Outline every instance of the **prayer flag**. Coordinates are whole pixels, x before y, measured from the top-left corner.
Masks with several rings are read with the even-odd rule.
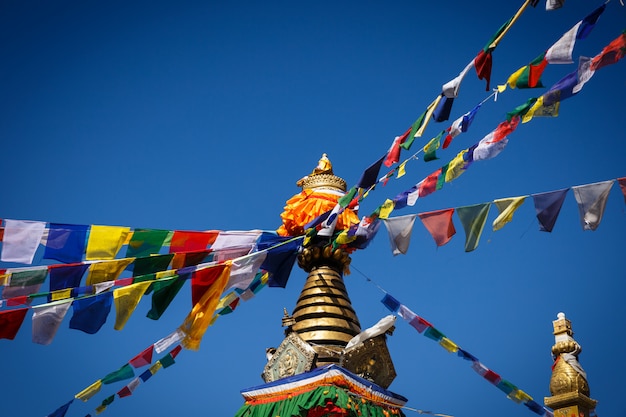
[[[442,246],[449,242],[452,237],[456,232],[452,219],[454,208],[421,213],[418,214],[422,222],[435,241],[437,246]]]
[[[94,263],[90,265],[89,271],[86,280],[86,285],[92,285],[109,281],[115,281],[119,277],[126,267],[134,261],[134,258],[122,258],[124,259],[111,260]]]
[[[386,199],[384,203],[380,206],[379,218],[382,220],[387,219],[393,210],[394,206],[394,202],[390,199]]]
[[[152,362],[152,358],[154,349],[154,345],[150,345],[149,347],[145,349],[140,353],[130,360],[129,362],[133,367],[138,368],[143,366],[148,365]]]
[[[0,311],[0,339],[7,339],[12,340],[14,339],[22,324],[28,311],[28,308],[21,308],[17,309]]]
[[[136,377],[125,386],[117,393],[120,398],[123,398],[131,395],[140,383],[140,378]]]
[[[424,147],[424,161],[427,162],[438,159],[436,155],[436,151],[440,146],[440,140],[446,130],[443,130],[436,136],[429,141]]]
[[[494,203],[498,209],[500,214],[497,217],[493,222],[492,226],[494,231],[500,230],[504,225],[511,221],[514,213],[523,203],[527,197],[524,196],[520,197],[514,197],[510,198],[498,199],[494,200]]]
[[[212,266],[195,271],[192,275],[191,285],[192,297],[191,299],[193,307],[201,299],[204,294],[214,283],[221,275],[227,264],[214,264]]]
[[[116,371],[110,373],[100,380],[104,384],[109,384],[120,381],[132,378],[134,374],[133,368],[127,363],[120,368]]]
[[[546,10],[549,11],[558,9],[562,7],[565,1],[566,0],[546,0]]]
[[[64,300],[56,302],[33,307],[32,326],[32,342],[37,344],[48,345],[52,342],[57,332],[59,327],[71,305],[71,300]]]
[[[537,414],[542,416],[545,415],[547,410],[542,406],[533,400],[529,400],[523,404],[525,405],[532,411]]]
[[[175,253],[171,265],[171,269],[178,269],[189,266],[197,265],[206,261],[210,258],[211,250],[204,250],[200,251],[184,252],[179,252]]]
[[[47,415],[46,417],[64,417],[66,414],[69,407],[72,403],[74,399],[73,399],[63,405],[53,412]]]
[[[69,289],[80,286],[80,282],[85,272],[89,266],[89,264],[82,264],[61,265],[54,265],[50,267],[49,272],[50,277],[49,288],[50,292],[52,292],[64,289]]]
[[[460,89],[460,85],[464,78],[467,74],[474,66],[474,60],[471,60],[466,66],[459,75],[447,83],[442,86],[442,92],[446,97],[451,98],[456,98]]]
[[[215,242],[218,236],[219,232],[215,231],[174,231],[170,245],[169,253],[181,252],[198,251],[206,250],[209,245]]]
[[[414,214],[410,215],[402,216],[386,219],[382,219],[387,229],[391,245],[393,255],[406,254],[408,249],[415,219],[417,215]]]
[[[175,364],[175,361],[171,354],[168,353],[168,354],[161,358],[159,361],[161,364],[163,368],[167,368],[172,365]]]
[[[35,254],[43,236],[46,224],[45,222],[15,220],[5,219],[4,233],[0,258],[4,262],[13,262],[27,264],[31,264]]]
[[[419,184],[418,189],[418,196],[423,197],[428,195],[436,191],[437,187],[437,182],[439,177],[442,173],[442,169],[440,168],[429,175]]]
[[[90,229],[89,235],[87,243],[86,255],[85,259],[89,260],[110,259],[114,259],[116,255],[125,241],[130,229],[129,227],[107,226],[92,225]]]
[[[573,89],[577,85],[578,81],[578,70],[570,73],[565,76],[550,88],[543,96],[543,106],[551,106],[556,103],[564,100],[574,95]]]
[[[422,123],[414,134],[414,137],[421,137],[423,134],[427,126],[434,111],[442,99],[442,95],[439,95],[427,108],[426,112],[424,114],[424,118]]]
[[[386,292],[381,302],[392,312],[397,312],[400,307],[400,302],[394,298],[394,297],[387,293]]]
[[[146,281],[119,288],[113,291],[113,295],[116,311],[116,316],[114,328],[116,330],[122,330],[128,320],[136,308],[141,298],[152,283],[150,281]]]
[[[548,63],[545,57],[545,52],[537,57],[526,66],[517,71],[509,78],[507,82],[511,88],[516,88],[520,89],[529,88],[542,88],[543,86],[540,78]]]
[[[76,299],[72,302],[73,311],[73,315],[68,326],[72,329],[77,329],[89,334],[96,334],[104,324],[110,312],[113,296],[112,292],[105,292],[94,296],[84,298]]]
[[[483,138],[475,147],[472,152],[472,160],[477,161],[490,159],[495,157],[505,148],[508,143],[508,138],[504,137],[498,141],[494,141],[494,135],[495,131],[492,131]]]
[[[515,117],[523,117],[533,108],[535,104],[538,100],[537,98],[530,98],[524,103],[518,106],[510,112],[507,112],[507,120],[511,120]]]
[[[76,225],[51,223],[49,226],[48,236],[43,257],[46,259],[55,259],[61,262],[66,263],[80,262],[83,258],[85,252],[87,232],[89,226],[85,225]]]
[[[229,280],[226,286],[225,291],[235,288],[245,290],[250,284],[255,277],[261,265],[265,260],[267,254],[266,250],[261,252],[256,252],[248,256],[234,260]]]
[[[624,30],[620,36],[619,36],[607,45],[601,52],[592,59],[591,69],[595,71],[609,65],[614,64],[624,57],[626,54],[626,30]]]
[[[166,230],[152,229],[135,229],[130,240],[127,247],[126,256],[127,258],[134,257],[143,257],[155,254],[158,254],[166,238],[170,232]]]
[[[469,154],[468,149],[464,149],[455,156],[448,164],[448,168],[446,172],[445,179],[446,182],[449,182],[459,177],[470,165],[469,160]]]
[[[38,292],[47,275],[48,268],[44,266],[15,272],[12,272],[8,283],[2,290],[2,298],[7,299],[24,296],[27,296]]]
[[[199,349],[200,342],[209,325],[211,324],[219,298],[225,287],[229,277],[232,263],[228,260],[221,269],[221,273],[214,282],[204,293],[198,302],[194,304],[192,309],[179,329],[186,335],[182,343],[186,348],[194,350]]]
[[[285,287],[296,259],[299,247],[301,243],[299,239],[268,250],[267,255],[260,268],[270,273],[270,277],[268,281],[268,286],[273,287]]]
[[[75,395],[75,398],[79,399],[84,402],[86,402],[96,394],[99,392],[102,386],[102,380],[98,380],[80,392]]]
[[[444,336],[440,341],[439,339],[439,344],[450,353],[454,353],[458,351],[458,346],[453,342],[451,340]]]
[[[183,277],[176,277],[178,278],[156,281],[153,284],[152,302],[150,311],[147,313],[147,317],[154,320],[158,320],[176,296],[186,281]]]
[[[492,69],[492,50],[485,51],[484,49],[480,50],[478,54],[474,60],[474,66],[479,79],[482,80],[486,80],[486,87],[485,91],[490,91],[490,81]]]
[[[442,122],[448,120],[453,106],[454,98],[448,97],[442,94],[442,97],[439,102],[433,113],[433,117],[436,122]]]
[[[457,355],[462,358],[462,359],[467,360],[474,362],[477,362],[478,360],[477,358],[468,352],[460,348],[459,348],[457,352]]]
[[[428,337],[428,338],[437,342],[438,342],[443,339],[446,336],[434,327],[427,327],[424,333],[424,336]]]
[[[397,178],[400,178],[406,174],[405,166],[406,166],[407,161],[404,161],[403,163],[398,166],[397,173]]]
[[[135,259],[132,266],[133,276],[138,276],[145,275],[167,270],[168,267],[174,256],[174,254],[165,254],[161,255],[156,255],[143,257]]]
[[[601,222],[609,193],[614,182],[614,180],[607,181],[584,185],[572,187],[578,206],[581,224],[584,230],[588,230],[595,231]]]
[[[406,140],[399,145],[406,150],[409,150],[415,140],[416,134],[422,125],[426,117],[427,111],[424,111],[413,124],[410,129],[409,134]]]
[[[465,231],[466,237],[465,248],[465,252],[470,252],[474,250],[478,247],[479,241],[490,209],[491,203],[484,203],[470,206],[458,207],[456,211]]]
[[[372,186],[376,184],[381,166],[386,156],[384,156],[378,160],[368,167],[363,173],[358,183],[357,182],[357,187],[364,189],[368,189]]]
[[[159,354],[166,350],[170,346],[182,340],[185,335],[179,328],[169,335],[161,339],[154,344],[154,349],[157,354]]]
[[[411,128],[408,128],[406,132],[403,135],[395,137],[393,142],[388,151],[386,157],[384,161],[384,165],[388,167],[392,166],[395,163],[399,162],[400,158],[401,150],[401,145],[405,142],[411,131]]]

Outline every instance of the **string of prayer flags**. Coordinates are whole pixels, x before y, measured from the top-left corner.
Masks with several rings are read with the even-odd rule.
[[[114,259],[117,254],[126,240],[126,238],[130,231],[130,227],[110,226],[92,225],[88,237],[85,260],[95,260]]]
[[[508,398],[518,404],[524,404],[528,409],[541,416],[548,417],[553,417],[552,412],[539,404],[529,395],[510,382],[501,377],[501,376],[481,363],[476,357],[463,349],[437,329],[429,322],[415,313],[409,308],[388,293],[386,291],[381,301],[391,312],[396,313],[418,331],[422,335],[436,342],[449,353],[456,353],[458,357],[471,362],[471,368],[479,375],[506,394]]]
[[[497,217],[493,222],[492,226],[494,231],[500,230],[504,225],[511,221],[514,213],[523,203],[527,197],[523,196],[521,197],[516,197],[500,199],[497,199],[493,201],[500,213]]]
[[[72,329],[77,329],[89,334],[93,334],[97,333],[106,321],[111,309],[113,297],[113,292],[103,292],[103,293],[90,297],[75,299],[72,304],[73,310],[73,315],[68,326]]]
[[[409,215],[383,219],[383,222],[388,231],[393,255],[406,254],[409,246],[414,222],[417,216],[418,215]]]
[[[465,231],[466,236],[465,247],[465,252],[470,252],[476,249],[478,246],[491,204],[490,202],[470,206],[458,207],[456,211]]]
[[[48,232],[48,236],[44,252],[43,259],[53,259],[65,263],[71,263],[80,262],[86,249],[87,237],[87,232],[90,226],[84,225],[77,225],[50,223]]]
[[[552,232],[554,226],[569,188],[543,193],[532,194],[534,202],[535,209],[540,231]]]
[[[614,182],[613,180],[584,185],[572,187],[579,211],[581,224],[584,230],[590,230],[595,231],[599,225],[603,216],[609,193]]]
[[[5,224],[2,249],[0,259],[3,262],[13,262],[27,264],[31,264],[44,232],[45,226],[45,222],[5,219]]]
[[[32,342],[37,344],[48,345],[52,342],[64,318],[72,303],[71,300],[62,300],[51,303],[33,307],[32,326]]]
[[[451,208],[448,209],[419,213],[418,216],[435,241],[437,247],[442,246],[449,242],[452,237],[456,234],[456,231],[452,220],[452,216],[455,210]]]

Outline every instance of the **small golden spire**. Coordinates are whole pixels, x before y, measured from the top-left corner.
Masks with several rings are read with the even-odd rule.
[[[551,350],[555,360],[550,381],[550,391],[553,396],[544,398],[545,405],[554,409],[554,417],[570,417],[574,415],[578,417],[589,417],[590,412],[594,410],[597,402],[589,397],[590,393],[586,374],[579,362],[578,357],[581,352],[582,348],[573,337],[571,321],[566,318],[564,313],[560,312],[553,323],[555,342]]]

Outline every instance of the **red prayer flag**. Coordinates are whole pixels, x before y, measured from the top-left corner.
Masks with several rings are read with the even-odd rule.
[[[117,392],[117,394],[119,397],[120,398],[128,397],[128,396],[132,395],[132,392],[128,386],[124,386],[121,390]]]
[[[509,121],[505,121],[499,124],[495,130],[492,139],[489,143],[495,143],[500,141],[514,131],[517,127],[521,119],[519,116],[515,116]]]
[[[487,370],[483,376],[483,377],[491,383],[495,385],[497,385],[501,380],[501,376],[496,373],[490,370]]]
[[[485,79],[487,84],[486,85],[486,91],[490,91],[490,82],[492,67],[492,57],[491,50],[485,51],[483,48],[478,54],[474,60],[474,64],[479,80]]]
[[[21,308],[12,310],[0,311],[0,339],[4,338],[5,339],[13,340],[21,326],[25,318],[28,308]]]
[[[590,67],[591,71],[596,71],[601,68],[615,63],[621,59],[626,55],[626,29],[622,34],[603,49],[601,53],[595,56],[592,60]]]
[[[395,138],[392,144],[384,161],[385,166],[389,167],[395,163],[399,162],[400,158],[401,149],[400,145],[404,143],[409,135],[411,131],[412,127],[409,127],[406,132],[402,135]]]
[[[420,333],[421,333],[425,330],[430,327],[433,327],[431,323],[430,323],[424,319],[418,316],[416,316],[408,323],[413,327]]]
[[[222,273],[227,264],[220,264],[218,265],[203,269],[193,272],[191,283],[192,291],[192,306],[195,306],[205,293]]]
[[[134,368],[138,368],[147,365],[151,364],[154,347],[152,344],[151,346],[147,348],[139,354],[130,360],[129,362]]]
[[[182,350],[182,346],[181,345],[177,345],[175,348],[170,351],[170,354],[172,358],[176,358],[176,357],[181,350]]]
[[[219,233],[218,231],[174,231],[170,247],[169,253],[189,251],[197,251],[206,250],[208,245],[214,243]]]
[[[452,237],[456,232],[452,219],[454,208],[447,209],[428,212],[418,214],[422,222],[433,238],[438,246],[442,246],[449,242]]]
[[[441,168],[427,176],[418,186],[418,196],[423,197],[428,195],[432,193],[436,190],[438,179],[442,172]]]
[[[23,295],[25,296],[20,296],[7,299],[6,301],[6,305],[9,306],[28,305],[29,303],[29,296],[27,295]]]

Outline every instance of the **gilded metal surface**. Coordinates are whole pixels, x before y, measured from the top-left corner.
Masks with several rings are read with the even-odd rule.
[[[309,245],[298,255],[297,260],[299,267],[309,273],[315,266],[324,265],[334,267],[345,273],[349,273],[349,267],[351,260],[348,253],[340,248],[334,249],[326,241],[326,245],[323,243]]]
[[[302,373],[311,370],[316,358],[316,353],[314,349],[306,343],[295,333],[290,333],[284,340],[269,359],[264,369],[262,376],[265,382],[268,382]]]
[[[331,174],[317,174],[304,178],[300,184],[303,189],[314,189],[319,190],[328,189],[341,191],[345,192],[347,189],[347,185],[346,181],[341,178]]]
[[[372,381],[384,388],[388,388],[397,375],[386,343],[386,335],[382,334],[364,341],[364,342],[345,351],[342,358],[341,366],[358,375],[364,378]]]
[[[573,338],[573,334],[571,323],[563,313],[559,313],[557,320],[553,321],[555,343],[551,350],[555,361],[549,386],[552,397],[544,397],[544,402],[547,407],[553,408],[555,417],[571,417],[573,410],[576,417],[589,417],[590,413],[595,407],[597,402],[589,397],[590,393],[589,386],[584,372],[578,361],[578,356],[583,349]]]

